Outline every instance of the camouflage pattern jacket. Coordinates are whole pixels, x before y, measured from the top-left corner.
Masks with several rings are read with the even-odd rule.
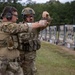
[[[19,56],[19,52],[16,47],[17,47],[17,38],[13,35],[21,32],[27,32],[29,28],[28,27],[26,24],[20,24],[8,22],[0,22],[0,56],[3,56],[7,58],[14,59],[14,58]],[[12,37],[13,37],[13,38],[12,39]]]
[[[19,47],[18,48],[23,51],[28,51],[39,50],[41,46],[40,44],[40,40],[38,38],[39,34],[41,30],[40,28],[36,28],[38,29],[33,29],[27,32],[23,32],[18,34],[19,40]],[[27,23],[30,24],[32,23]]]

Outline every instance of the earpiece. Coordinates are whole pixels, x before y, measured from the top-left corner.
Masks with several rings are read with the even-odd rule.
[[[3,13],[1,14],[2,19],[5,16],[7,18],[7,20],[11,20],[12,19],[12,7],[9,8],[7,11],[5,10],[5,11],[3,11]],[[6,11],[6,12],[5,12]]]
[[[12,13],[8,12],[9,13],[5,13],[7,14],[5,15],[8,20],[11,20],[12,18]]]

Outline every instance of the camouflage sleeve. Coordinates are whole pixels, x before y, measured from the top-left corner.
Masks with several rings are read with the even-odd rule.
[[[24,31],[27,32],[29,28],[27,24],[23,24],[11,23],[12,24],[8,24],[7,27],[4,27],[5,30],[4,31],[9,33],[13,33],[24,32]]]

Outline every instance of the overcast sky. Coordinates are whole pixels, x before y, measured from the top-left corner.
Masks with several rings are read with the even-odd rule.
[[[31,1],[36,1],[38,3],[44,3],[50,0],[33,0]],[[74,1],[72,0],[58,0],[63,3],[68,2]],[[22,0],[22,2],[26,2],[28,0]]]

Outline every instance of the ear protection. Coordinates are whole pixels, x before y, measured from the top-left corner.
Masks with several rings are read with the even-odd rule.
[[[26,20],[27,16],[28,15],[21,14],[23,19]]]
[[[7,19],[7,20],[11,20],[12,18],[12,8],[11,6],[7,14],[6,12],[6,15],[5,15]]]
[[[5,13],[7,14],[5,15],[7,19],[7,20],[11,20],[12,18],[12,13],[8,12],[9,13]]]
[[[1,17],[2,19],[5,14],[5,16],[7,19],[7,20],[11,20],[12,18],[12,7],[10,7],[8,12],[6,14],[3,13],[5,12],[1,13]]]

